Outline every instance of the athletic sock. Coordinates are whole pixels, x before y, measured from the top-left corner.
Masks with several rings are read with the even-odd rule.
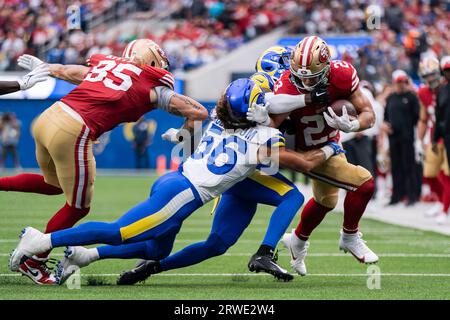
[[[312,232],[321,222],[329,211],[333,210],[318,203],[312,198],[308,202],[305,206],[303,210],[301,215],[301,219],[296,229],[295,228],[295,233],[300,240],[306,241],[309,237]]]
[[[257,254],[261,256],[266,255],[268,255],[273,256],[274,252],[274,247],[273,247],[266,245],[261,245],[258,250],[257,253]]]
[[[449,209],[450,205],[450,177],[448,176],[442,175],[441,182],[442,180],[443,187],[442,198],[443,208],[443,212],[447,214],[448,214]]]
[[[51,233],[57,231],[62,230],[73,227],[76,223],[88,214],[90,208],[85,208],[79,209],[71,206],[66,203],[48,222],[46,228],[45,233]],[[39,258],[44,259],[48,257],[49,252],[45,252],[38,255]]]
[[[349,234],[358,232],[358,228],[359,222],[365,210],[368,203],[372,197],[375,189],[374,179],[371,179],[358,187],[356,191],[348,192],[345,198],[344,203],[344,216],[343,231]]]
[[[440,202],[444,201],[443,200],[443,185],[442,180],[437,178],[438,177],[432,178],[423,177],[423,182],[429,185],[432,192],[436,194]]]
[[[44,177],[42,175],[29,173],[23,173],[18,175],[9,177],[4,177],[0,178],[0,191],[13,191],[35,193],[49,195],[58,195],[63,193],[62,189],[49,184],[44,181]]]

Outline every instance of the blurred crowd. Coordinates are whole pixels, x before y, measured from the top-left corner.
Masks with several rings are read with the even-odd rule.
[[[86,57],[95,52],[120,55],[127,42],[139,37],[148,37],[160,43],[169,55],[174,70],[189,70],[215,60],[249,40],[268,32],[279,26],[287,26],[290,34],[331,34],[367,32],[374,36],[373,44],[362,48],[356,56],[344,54],[344,58],[357,66],[362,78],[373,80],[380,77],[387,80],[394,69],[405,69],[413,79],[417,79],[417,69],[420,56],[426,54],[440,56],[450,51],[449,24],[449,3],[444,0],[346,0],[342,1],[284,0],[162,0],[157,1],[139,0],[135,2],[139,13],[136,19],[170,21],[163,29],[153,28],[132,31],[128,30],[119,31],[112,37],[107,37],[108,26],[102,25],[86,33],[82,30],[65,33],[67,4],[80,4],[82,17],[89,13],[100,13],[118,1],[111,0],[94,1],[36,0],[23,1],[4,0],[0,2],[0,70],[10,70],[16,68],[12,61],[24,52],[45,55],[41,57],[53,62],[72,63],[83,63]],[[55,38],[61,39],[52,49],[43,53],[37,49]]]

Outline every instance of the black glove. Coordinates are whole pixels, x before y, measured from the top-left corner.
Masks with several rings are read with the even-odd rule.
[[[328,87],[325,85],[319,85],[312,89],[310,93],[311,98],[311,102],[314,104],[324,104],[328,105],[330,101],[330,95],[329,97]]]

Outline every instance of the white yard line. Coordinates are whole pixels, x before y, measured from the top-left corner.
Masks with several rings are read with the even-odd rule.
[[[364,277],[380,275],[380,276],[399,277],[450,277],[450,274],[444,274],[436,273],[438,274],[406,273],[396,273],[366,274],[361,273],[351,274],[329,273],[322,274],[308,274],[308,277],[314,276],[321,277]],[[264,273],[234,273],[236,274],[230,273],[163,273],[161,274],[152,275],[152,277],[209,277],[241,277],[272,276]],[[82,277],[115,277],[119,276],[119,274],[81,274]],[[9,273],[7,274],[0,274],[0,277],[14,277],[23,276],[20,274],[16,274]]]
[[[416,245],[445,245],[450,247],[450,241],[444,240],[419,240],[397,239],[391,240],[368,240],[368,243],[373,244],[393,244]],[[334,240],[316,239],[311,239],[311,244],[338,244],[338,239]],[[193,243],[207,240],[204,238],[200,238],[198,239],[179,239],[175,240],[175,244],[178,243]],[[262,240],[257,240],[241,239],[243,240],[238,240],[238,244],[260,244]],[[17,238],[5,239],[0,239],[0,243],[18,243],[19,239],[17,236]]]
[[[380,257],[384,257],[407,258],[418,257],[425,258],[450,258],[450,254],[422,253],[378,253],[377,255]],[[311,257],[339,257],[350,256],[349,254],[341,253],[310,253],[306,256]],[[247,253],[226,253],[220,256],[234,257],[249,256],[254,254],[249,252]],[[11,253],[0,253],[0,257],[9,257]],[[282,256],[291,256],[287,253],[280,252],[279,255]],[[65,254],[59,253],[55,254],[52,254],[52,256],[62,256]]]

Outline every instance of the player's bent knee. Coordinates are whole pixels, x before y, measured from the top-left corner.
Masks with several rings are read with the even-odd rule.
[[[358,186],[357,192],[364,195],[368,197],[370,197],[374,194],[375,190],[375,182],[373,178],[371,178],[360,186],[359,188]]]
[[[338,201],[338,197],[337,193],[336,195],[332,194],[334,195],[327,195],[319,196],[315,196],[314,199],[317,203],[323,206],[332,210],[333,209],[336,207]]]
[[[290,202],[292,207],[296,207],[300,208],[303,204],[305,200],[304,195],[296,188],[287,193],[283,198],[284,201],[288,201]]]
[[[230,242],[232,241],[227,241],[223,239],[220,235],[216,233],[211,233],[205,243],[207,249],[211,256],[216,256],[224,254],[233,243]]]

